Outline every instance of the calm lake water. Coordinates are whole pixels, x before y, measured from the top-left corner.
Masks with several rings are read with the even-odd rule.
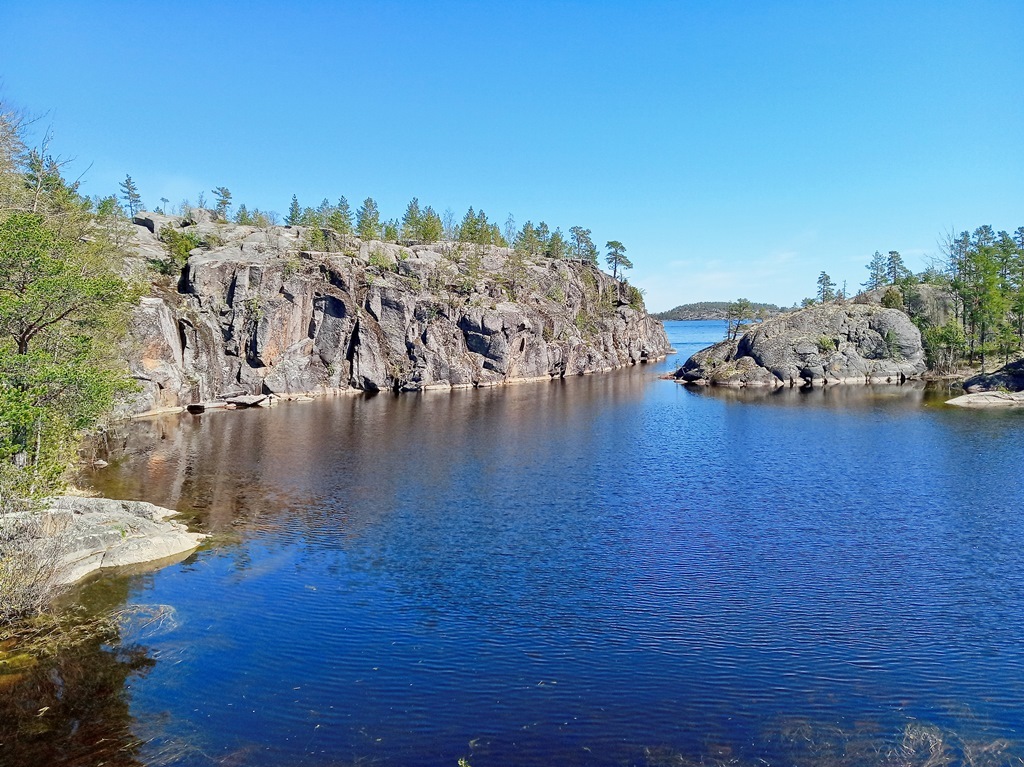
[[[154,573],[97,577],[77,597],[97,609],[132,608],[119,633],[0,682],[0,763],[7,765],[411,765],[487,765],[922,764],[933,749],[947,748],[952,763],[1011,764],[1024,752],[1024,413],[961,411],[917,387],[849,388],[775,394],[692,390],[656,378],[724,334],[722,322],[666,323],[679,355],[663,363],[599,376],[491,390],[349,397],[256,410],[154,419],[131,424],[123,437],[134,454],[93,476],[101,492],[176,507],[214,538],[189,560]]]

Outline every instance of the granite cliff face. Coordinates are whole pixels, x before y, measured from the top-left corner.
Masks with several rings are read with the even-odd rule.
[[[328,229],[316,234],[304,227],[273,227],[269,229],[214,223],[206,215],[185,219],[146,213],[135,218],[139,258],[158,262],[168,257],[158,235],[165,225],[194,234],[205,246],[193,250],[176,286],[142,299],[125,353],[142,390],[126,407],[127,414],[169,409],[236,394],[312,395],[349,390],[377,391],[484,386],[597,372],[659,359],[670,349],[662,324],[648,317],[639,296],[588,263],[538,258],[517,264],[508,249],[456,243],[405,246],[340,238]],[[313,233],[321,249],[310,249]]]
[[[927,369],[919,331],[906,314],[897,310],[862,304],[829,304],[816,306],[765,321],[749,330],[738,339],[724,341],[694,354],[674,376],[684,382],[728,386],[820,385],[842,383],[899,383],[906,379],[920,377]]]

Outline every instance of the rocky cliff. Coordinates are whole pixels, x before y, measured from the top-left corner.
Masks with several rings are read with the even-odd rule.
[[[273,227],[268,229],[216,223],[207,215],[178,218],[146,213],[135,218],[135,240],[140,259],[159,264],[169,256],[159,236],[164,227],[192,235],[202,245],[192,250],[176,284],[155,289],[138,307],[126,355],[142,390],[126,407],[126,413],[150,412],[238,394],[312,395],[347,390],[377,391],[484,386],[597,372],[658,359],[670,350],[662,324],[648,317],[639,293],[585,262],[539,258],[519,260],[508,249],[459,243],[397,245],[339,237],[329,230],[312,231],[304,227]]]
[[[674,375],[684,382],[730,386],[769,386],[850,383],[897,383],[921,376],[927,368],[920,333],[907,315],[898,310],[860,304],[826,304],[812,307],[765,321],[749,330],[740,339],[724,341],[694,354]]]

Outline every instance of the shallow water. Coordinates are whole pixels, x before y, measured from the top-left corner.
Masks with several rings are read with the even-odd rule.
[[[0,690],[0,764],[20,764],[332,765],[343,764],[434,765],[596,765],[716,763],[880,764],[921,732],[945,736],[952,757],[1007,738],[988,763],[1008,763],[1024,735],[1024,586],[1021,413],[967,412],[941,405],[944,397],[914,386],[768,392],[692,390],[656,377],[722,335],[723,323],[666,323],[680,357],[612,374],[492,390],[350,397],[257,410],[155,419],[134,424],[120,437],[132,454],[93,477],[102,492],[177,507],[215,538],[185,563],[146,575],[98,577],[79,597],[99,609],[125,605],[148,611],[127,619],[121,635],[29,672]]]

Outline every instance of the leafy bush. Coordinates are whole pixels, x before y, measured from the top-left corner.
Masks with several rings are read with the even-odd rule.
[[[837,347],[836,341],[831,337],[822,335],[817,342],[817,346],[820,353],[824,354],[836,351]]]
[[[159,231],[159,240],[164,244],[168,254],[168,258],[156,264],[159,271],[164,274],[172,275],[180,273],[186,264],[191,251],[201,246],[203,243],[197,233],[176,228],[166,223]]]

